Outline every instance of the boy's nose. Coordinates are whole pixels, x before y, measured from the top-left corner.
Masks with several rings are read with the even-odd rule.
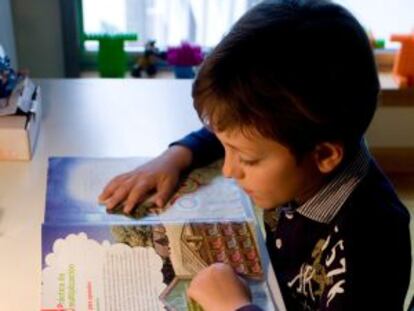
[[[226,155],[224,159],[224,161],[222,169],[222,173],[224,177],[229,178],[239,179],[243,178],[243,173],[241,169],[234,158],[232,158]]]
[[[231,178],[231,172],[228,164],[226,163],[228,162],[225,158],[222,168],[222,175],[227,178]]]

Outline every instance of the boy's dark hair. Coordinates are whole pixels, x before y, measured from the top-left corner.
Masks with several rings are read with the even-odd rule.
[[[373,54],[365,31],[355,18],[343,7],[324,0],[274,0],[262,2],[246,13],[235,25],[205,60],[193,85],[193,95],[195,108],[203,122],[217,131],[237,129],[242,131],[254,128],[262,135],[275,140],[288,147],[298,160],[309,151],[313,150],[316,144],[323,141],[338,141],[344,143],[346,156],[356,151],[375,111],[379,87],[379,83]]]

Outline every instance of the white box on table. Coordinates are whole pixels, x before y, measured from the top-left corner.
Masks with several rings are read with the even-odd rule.
[[[41,101],[40,88],[36,86],[31,104],[30,113],[21,115],[14,115],[0,116],[0,160],[30,160],[32,157],[34,152],[35,146],[39,132],[41,119]]]

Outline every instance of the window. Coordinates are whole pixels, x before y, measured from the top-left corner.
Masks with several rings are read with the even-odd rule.
[[[141,49],[147,40],[156,40],[158,47],[164,47],[178,45],[182,40],[193,42],[205,47],[214,47],[231,26],[245,11],[260,0],[116,0],[82,0],[83,14],[83,25],[85,33],[121,33],[130,32],[137,33],[139,37],[138,42],[126,42],[126,49],[132,51]],[[85,44],[86,50],[97,50],[97,43],[88,40]]]
[[[156,40],[157,47],[162,50],[169,46],[177,45],[183,40],[195,43],[207,48],[214,47],[242,14],[261,0],[77,0],[73,1],[61,1],[63,18],[67,32],[73,36],[66,35],[65,54],[66,72],[72,72],[70,76],[75,76],[81,70],[94,70],[97,65],[97,57],[98,41],[82,41],[82,34],[101,33],[138,33],[139,40],[135,42],[126,41],[125,45],[128,52],[128,60],[130,64],[134,62],[148,40]],[[349,9],[358,19],[366,29],[372,33],[376,39],[384,39],[387,50],[378,50],[376,54],[382,71],[388,71],[392,67],[394,58],[394,50],[399,47],[399,43],[393,43],[389,41],[390,35],[394,33],[409,33],[414,31],[414,0],[333,0]]]
[[[138,33],[139,41],[126,43],[127,50],[136,51],[143,47],[147,40],[156,40],[159,47],[164,47],[178,44],[183,40],[197,43],[205,47],[214,47],[235,21],[247,10],[261,0],[115,0],[82,0],[84,33],[110,33],[129,32]],[[395,33],[406,33],[414,31],[414,0],[336,0],[336,2],[348,8],[361,22],[367,30],[371,31],[376,38],[386,40],[386,47],[395,47],[399,45],[389,42],[390,34]],[[97,50],[97,42],[87,41],[85,45],[86,50]]]

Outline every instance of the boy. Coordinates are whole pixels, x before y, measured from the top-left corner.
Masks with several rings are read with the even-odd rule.
[[[193,86],[194,106],[206,127],[173,144],[163,155],[134,171],[117,177],[107,185],[100,198],[109,209],[124,199],[126,213],[149,192],[155,190],[154,202],[161,207],[172,193],[182,170],[208,163],[224,155],[223,174],[236,180],[258,206],[264,209],[268,249],[288,310],[401,310],[409,281],[411,258],[408,212],[397,197],[391,185],[370,156],[363,141],[363,136],[374,114],[379,90],[379,84],[372,52],[364,30],[351,14],[343,8],[328,1],[275,0],[262,2],[244,15],[204,62]],[[251,302],[248,290],[228,265],[217,264],[201,271],[194,279],[187,293],[208,310],[258,310]]]

